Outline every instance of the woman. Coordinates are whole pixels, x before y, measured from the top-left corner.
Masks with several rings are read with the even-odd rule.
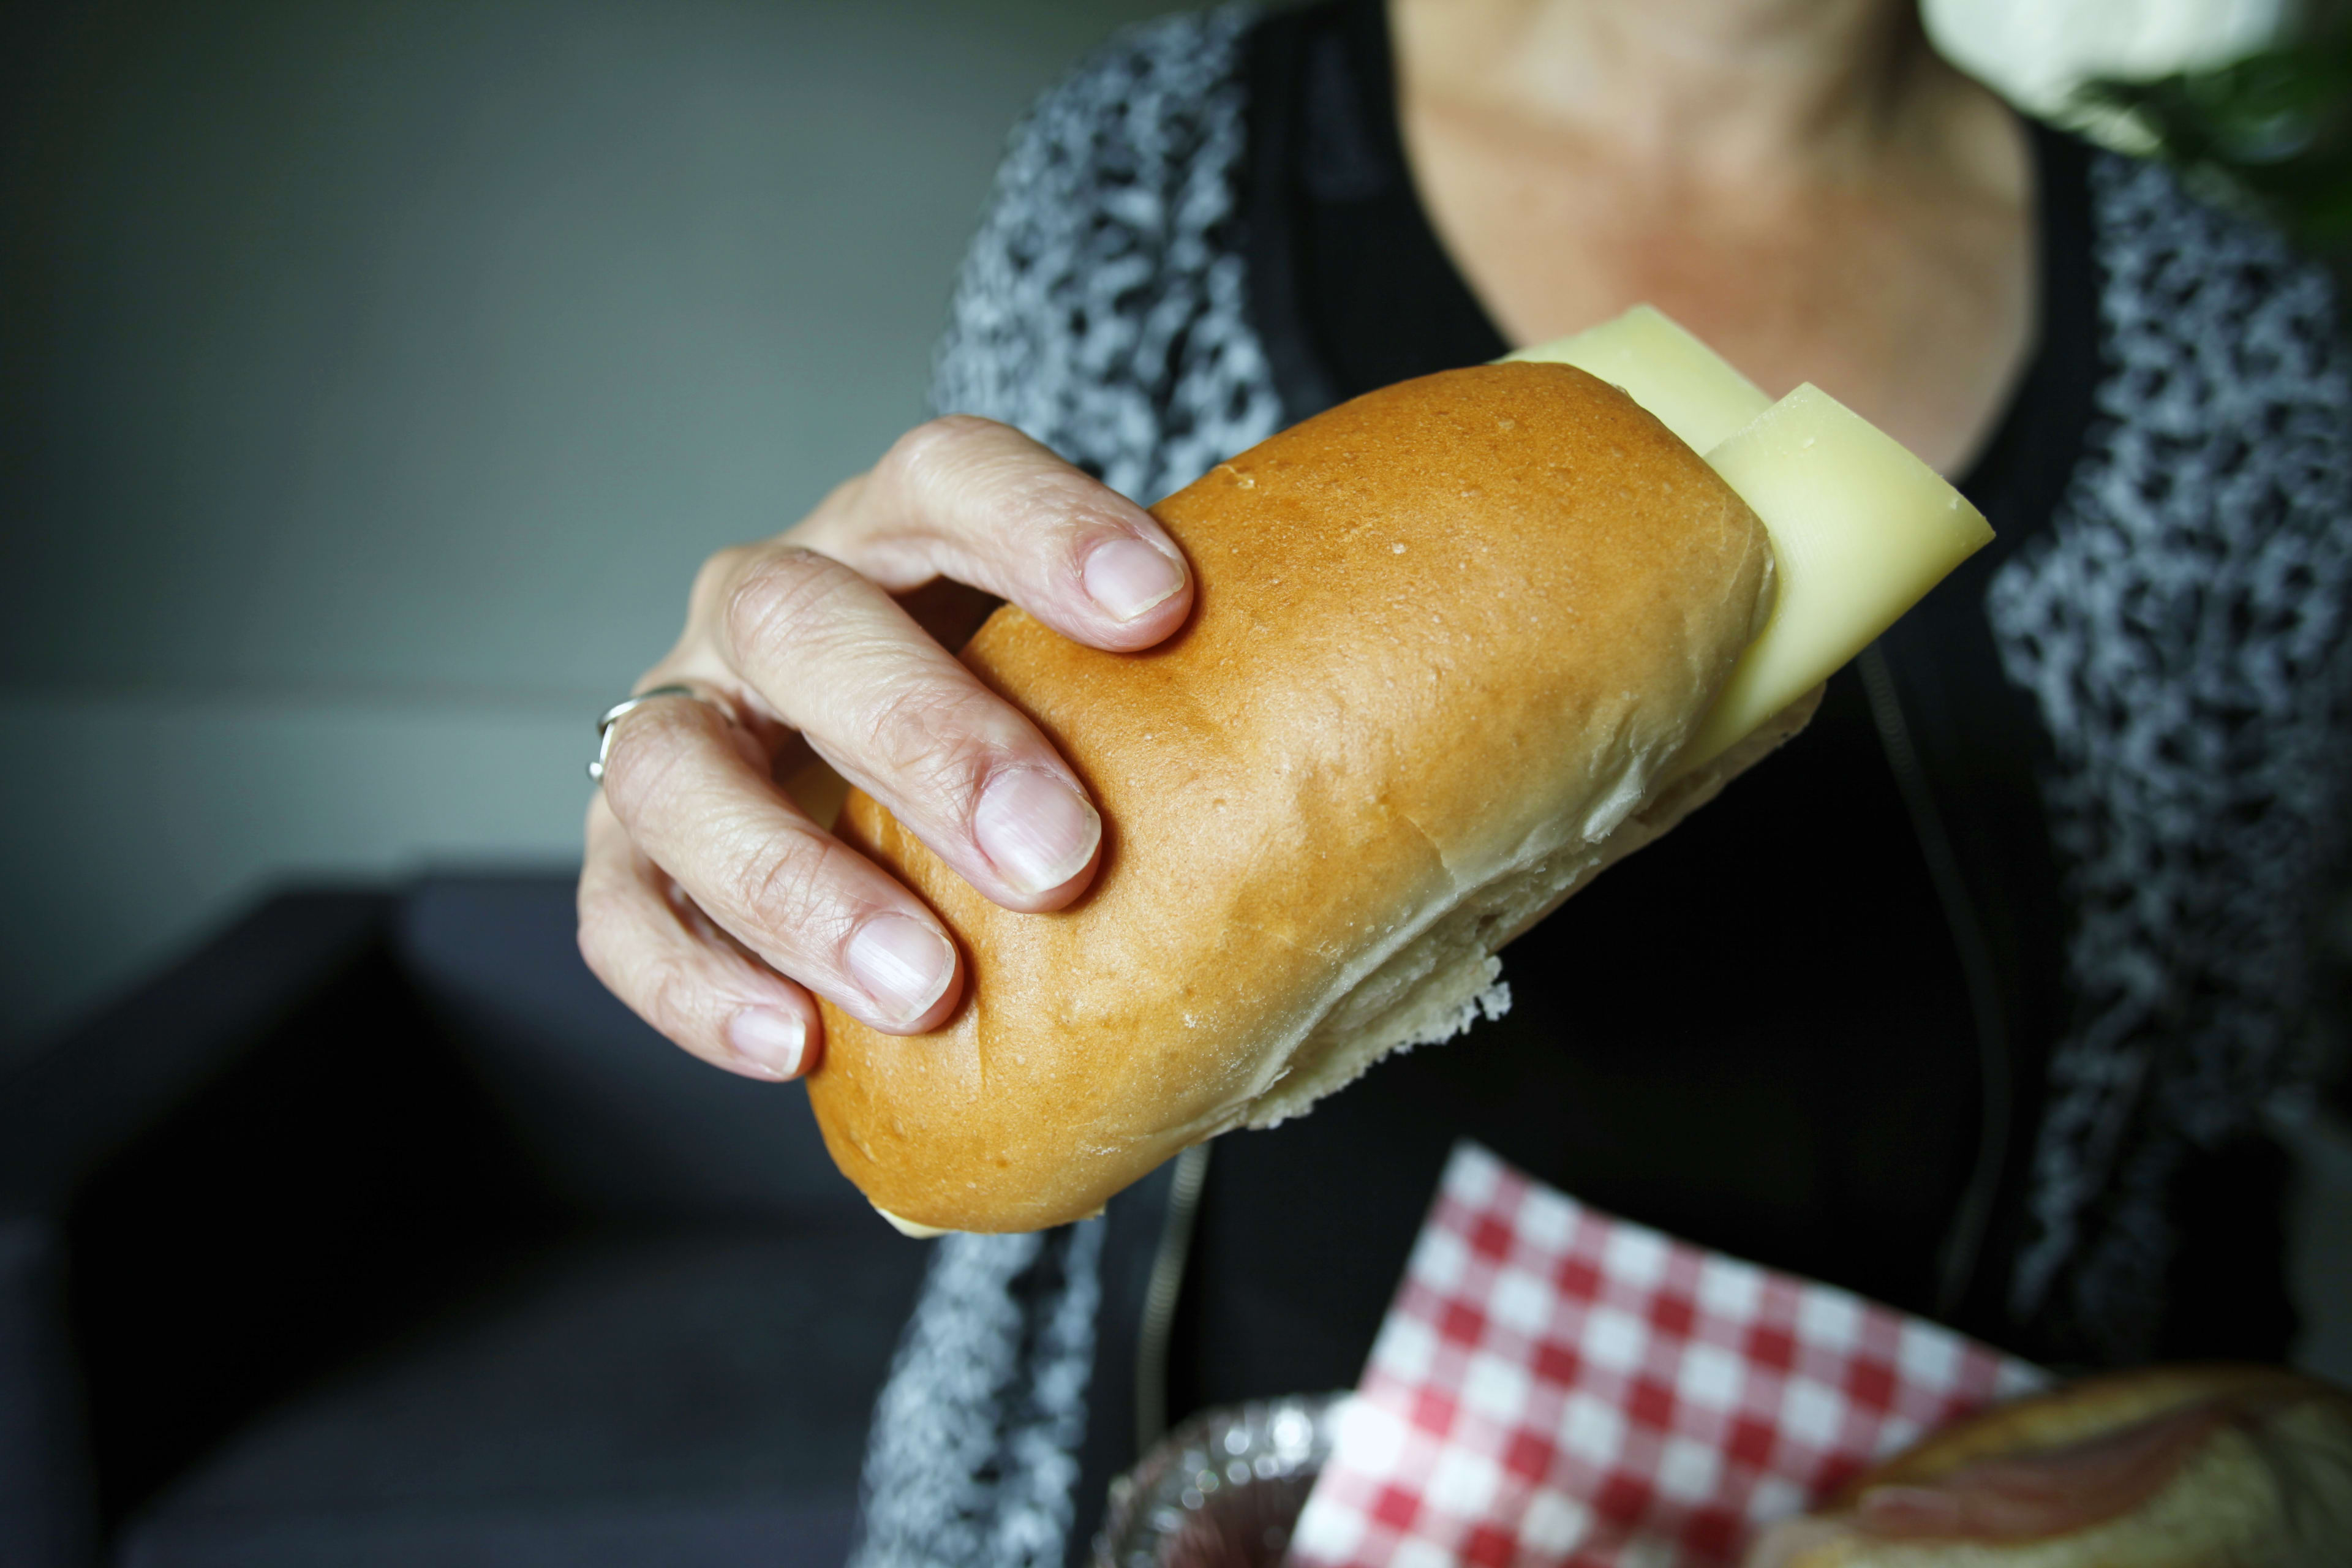
[[[1505,955],[1517,1005],[1463,1042],[1387,1064],[1297,1124],[1222,1141],[1180,1217],[1198,1229],[1173,1314],[1146,1311],[1150,1265],[1171,1227],[1165,1175],[1068,1232],[944,1243],[874,1432],[868,1561],[1042,1562],[1082,1554],[1104,1487],[1163,1412],[1352,1380],[1452,1138],[1464,1132],[1587,1201],[1721,1248],[1848,1286],[2046,1359],[2116,1363],[2180,1353],[2279,1354],[2286,1331],[2258,1106],[2290,1072],[2310,873],[2328,850],[2343,765],[2346,390],[2324,279],[2257,227],[2198,206],[2162,173],[2027,125],[1933,55],[1907,0],[1344,0],[1265,19],[1240,10],[1171,20],[1118,41],[1045,99],[1017,133],[958,290],[934,394],[945,419],[917,430],[795,529],[705,568],[684,640],[643,684],[687,683],[711,701],[648,703],[617,727],[582,887],[583,946],[606,982],[681,1045],[733,1069],[789,1078],[821,1049],[809,987],[887,1029],[919,1031],[954,1004],[955,958],[922,905],[813,827],[767,781],[802,735],[1002,904],[1058,909],[1090,878],[1100,824],[1051,747],[944,654],[992,595],[1101,647],[1147,647],[1182,623],[1192,591],[1182,559],[1134,505],[1338,398],[1658,303],[1774,394],[1815,380],[1961,482],[2002,537],[1837,681],[1809,733],[1633,865],[1587,891]]]

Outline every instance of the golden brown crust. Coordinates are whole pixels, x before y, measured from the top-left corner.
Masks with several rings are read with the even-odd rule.
[[[1923,1483],[1943,1477],[1983,1459],[2058,1448],[2191,1405],[2216,1403],[2230,1405],[2266,1400],[2312,1397],[2342,1400],[2340,1392],[2283,1368],[2228,1363],[2167,1365],[2087,1377],[2050,1392],[2009,1402],[1932,1435],[1852,1481],[1829,1506],[1848,1507],[1871,1487]]]
[[[1802,731],[1813,717],[1826,693],[1826,682],[1801,695],[1795,701],[1711,761],[1668,780],[1604,840],[1594,861],[1575,880],[1509,928],[1496,943],[1497,950],[1516,940],[1611,867],[1667,834],[1685,817],[1713,799],[1727,784]]]
[[[2260,1563],[2310,1568],[2352,1561],[2352,1396],[2322,1382],[2275,1367],[2215,1364],[2150,1367],[2094,1377],[2000,1405],[1944,1429],[1862,1475],[1815,1514],[1773,1525],[1745,1559],[1746,1568],[2221,1568]],[[2042,1454],[2056,1459],[2165,1424],[2171,1428],[2140,1451],[2143,1474],[2100,1477],[2077,1468],[2060,1491],[2057,1472],[2044,1471],[2036,1507],[2063,1503],[2080,1518],[2053,1531],[1994,1541],[1872,1532],[1855,1512],[1864,1494],[1881,1487],[1930,1487]]]
[[[1568,847],[1601,844],[1641,805],[1760,620],[1769,545],[1753,514],[1704,462],[1619,391],[1565,365],[1512,364],[1449,373],[1375,392],[1272,438],[1153,509],[1196,568],[1197,607],[1180,634],[1144,654],[1106,654],[1066,640],[1011,606],[992,616],[962,657],[1052,738],[1096,797],[1107,823],[1102,861],[1089,895],[1058,914],[1016,915],[985,901],[866,797],[852,795],[838,831],[928,900],[964,946],[968,999],[943,1029],[914,1039],[882,1036],[827,1006],[827,1048],[809,1088],[834,1157],[877,1205],[907,1219],[961,1230],[1031,1229],[1082,1216],[1185,1145],[1243,1121],[1306,1032],[1369,967],[1474,889]]]

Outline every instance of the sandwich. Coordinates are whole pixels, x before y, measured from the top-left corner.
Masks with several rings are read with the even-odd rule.
[[[2321,1568],[2352,1563],[2352,1398],[2332,1386],[2273,1367],[2216,1365],[2155,1367],[2091,1378],[1999,1407],[1942,1431],[1864,1474],[1817,1514],[1772,1527],[1746,1557],[1747,1568]]]
[[[1151,509],[1193,565],[1196,605],[1185,626],[1151,650],[1113,654],[1069,643],[1011,605],[996,611],[961,652],[965,663],[1049,736],[1091,793],[1107,826],[1097,878],[1078,901],[1053,914],[1017,914],[987,902],[870,798],[851,793],[835,831],[926,900],[961,946],[968,981],[959,1010],[929,1035],[888,1037],[827,1005],[825,1055],[807,1084],[832,1156],[879,1210],[909,1232],[1034,1230],[1082,1217],[1192,1142],[1298,1115],[1393,1051],[1443,1041],[1508,1005],[1499,950],[1602,870],[1662,834],[1803,724],[1821,683],[1991,534],[1976,510],[1897,444],[1810,385],[1775,403],[1667,319],[1650,309],[1509,360],[1400,383],[1316,416],[1234,458]]]

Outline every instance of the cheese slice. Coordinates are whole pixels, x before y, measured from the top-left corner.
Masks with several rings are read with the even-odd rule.
[[[1770,405],[1770,397],[1693,334],[1656,309],[1644,303],[1585,331],[1517,351],[1504,360],[1568,363],[1620,387],[1696,450],[1704,454],[1752,421]]]
[[[1934,585],[1994,536],[1981,512],[1901,444],[1808,383],[1706,453],[1706,459],[1759,515],[1775,544],[1777,598],[1766,627],[1741,656],[1714,707],[1675,767],[1681,773],[1712,759],[1846,663],[1919,601]]]
[[[1981,514],[1934,471],[1886,435],[1809,384],[1776,403],[1688,331],[1646,303],[1582,332],[1517,352],[1506,360],[1570,363],[1620,387],[1706,458],[1759,514],[1775,543],[1777,598],[1767,626],[1739,659],[1717,701],[1675,768],[1678,774],[1713,759],[1858,654],[1993,534]]]

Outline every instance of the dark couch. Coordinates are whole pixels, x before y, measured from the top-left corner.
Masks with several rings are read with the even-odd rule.
[[[667,1047],[602,991],[577,958],[567,879],[434,879],[404,891],[308,891],[278,898],[0,1085],[0,1563],[25,1568],[104,1563],[151,1568],[520,1564],[837,1564],[848,1547],[867,1414],[919,1280],[926,1249],[890,1232],[829,1165],[800,1089],[734,1079]]]

